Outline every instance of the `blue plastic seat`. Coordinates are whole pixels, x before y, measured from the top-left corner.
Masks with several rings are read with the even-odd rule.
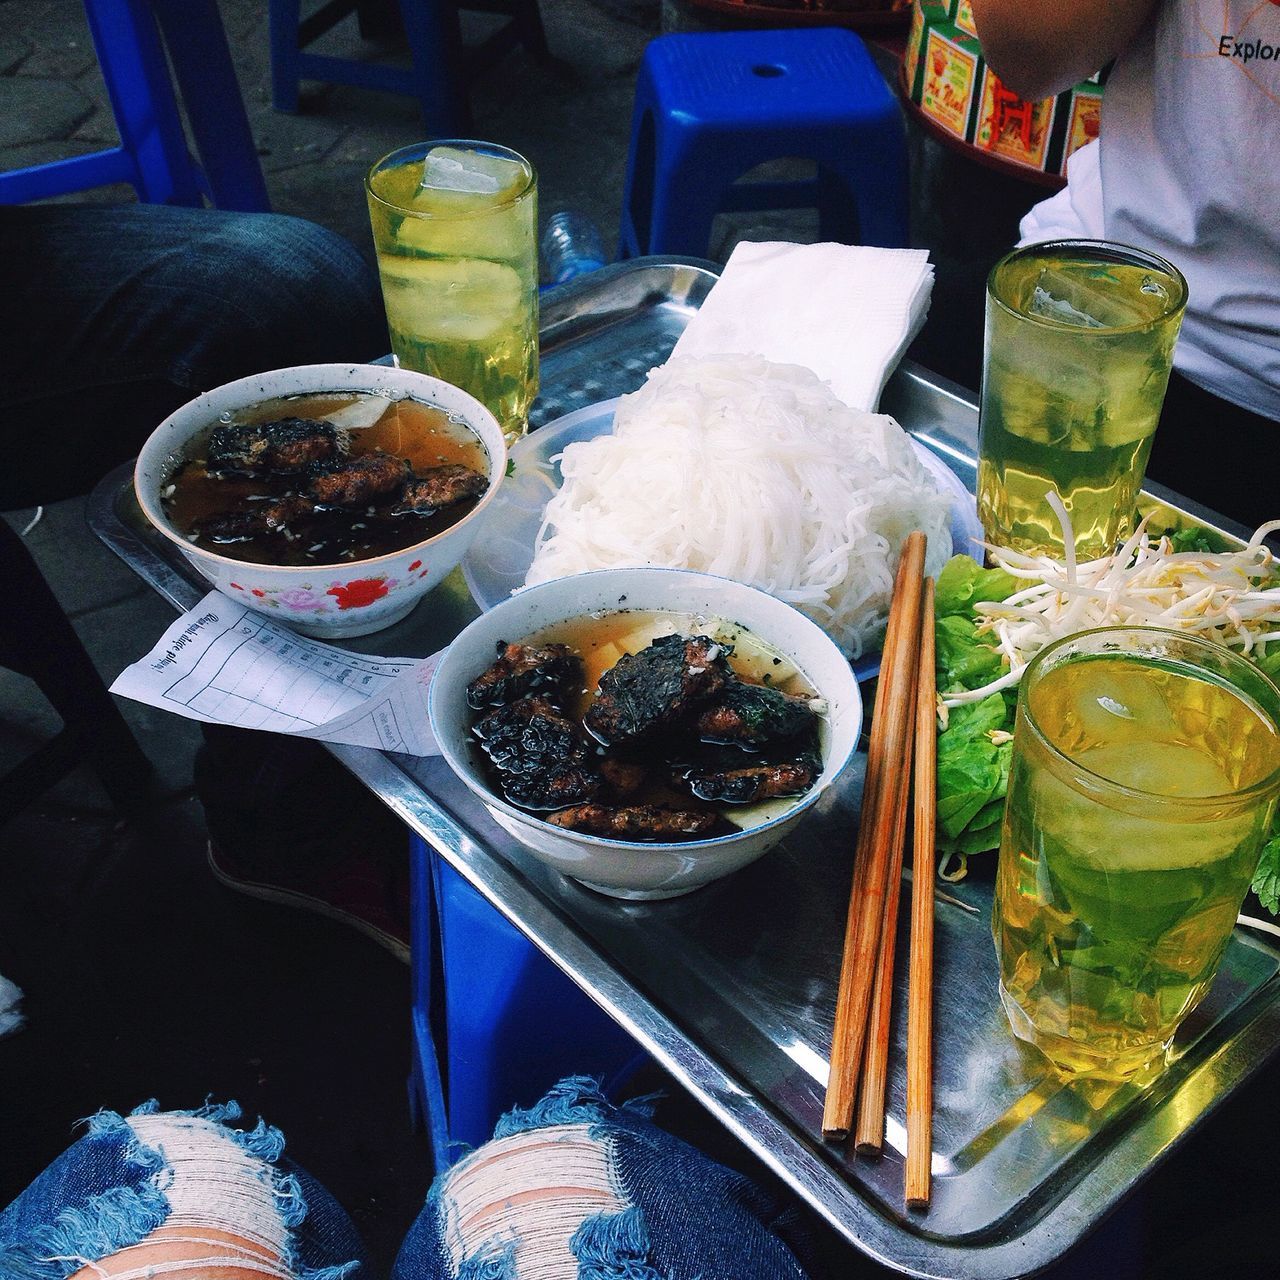
[[[437,1172],[451,1164],[464,1149],[487,1141],[499,1116],[513,1105],[530,1105],[566,1074],[602,1076],[608,1093],[647,1059],[634,1041],[453,869],[416,836],[411,838],[413,989],[413,1063],[409,1094],[415,1118],[428,1128]]]
[[[304,20],[301,15],[301,0],[270,0],[269,15],[273,107],[289,114],[298,110],[299,80],[308,79],[418,97],[428,133],[438,136],[457,135],[469,128],[470,116],[466,93],[466,79],[495,62],[517,43],[522,43],[537,57],[548,56],[537,0],[476,0],[475,5],[451,0],[384,0],[370,7],[379,15],[388,3],[396,3],[413,64],[409,69],[306,52],[307,46],[353,12],[360,9],[363,33],[366,7],[358,0],[329,0]],[[510,18],[477,48],[463,49],[458,23],[458,8],[474,8],[509,14]]]
[[[897,102],[858,36],[836,27],[777,31],[745,31],[663,36],[652,41],[646,50],[637,83],[618,257],[652,254],[706,255],[717,212],[817,206],[823,239],[895,247],[907,244],[907,168],[904,125]],[[817,178],[801,182],[734,182],[763,162],[798,156],[818,163]]]
[[[131,183],[142,202],[198,206],[207,199],[222,210],[265,211],[271,207],[215,0],[84,0],[89,27],[121,141],[117,147],[0,174],[0,203],[17,204],[121,182]],[[180,95],[200,158],[198,163],[188,148],[178,104]]]

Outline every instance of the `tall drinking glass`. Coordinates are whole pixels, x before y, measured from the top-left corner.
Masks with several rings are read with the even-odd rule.
[[[1270,825],[1280,787],[1280,690],[1250,662],[1215,643],[1153,628],[1110,628],[1076,634],[1042,650],[1022,677],[992,923],[1001,972],[1001,996],[1015,1034],[1040,1048],[1061,1071],[1118,1080],[1144,1076],[1158,1068],[1181,1020],[1204,996],[1217,970]]]
[[[512,150],[485,142],[457,140],[424,143],[400,149],[375,163],[365,181],[392,347],[402,366],[439,377],[471,393],[495,414],[509,443],[525,432],[529,407],[538,389],[537,180],[531,164]]]
[[[1098,241],[1066,240],[1029,245],[1013,251],[994,266],[988,279],[978,472],[978,510],[989,542],[1032,553],[1063,554],[1063,538],[1045,494],[1055,491],[1071,516],[1077,557],[1090,558],[1108,553],[1133,530],[1136,505],[1171,369],[1173,351],[1187,300],[1187,283],[1175,266],[1155,255],[1121,245]]]

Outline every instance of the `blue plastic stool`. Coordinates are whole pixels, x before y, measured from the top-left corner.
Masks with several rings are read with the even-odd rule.
[[[476,0],[475,5],[451,0],[396,0],[413,64],[407,69],[306,52],[307,46],[361,6],[358,0],[329,0],[307,18],[301,18],[301,0],[269,0],[269,19],[273,107],[288,114],[298,110],[299,80],[308,79],[394,93],[419,98],[427,131],[438,136],[459,135],[471,126],[465,86],[467,79],[495,62],[517,43],[523,43],[537,58],[549,55],[536,0]],[[476,48],[463,49],[458,22],[458,8],[477,8],[509,14],[511,18]]]
[[[498,1117],[513,1105],[530,1105],[564,1075],[584,1074],[604,1077],[606,1093],[630,1075],[646,1058],[635,1042],[454,870],[417,837],[411,839],[413,986],[413,1062],[410,1091],[414,1119],[427,1124],[437,1171],[449,1166],[461,1154],[457,1146],[474,1147],[488,1140]]]
[[[198,206],[207,198],[220,209],[263,212],[271,208],[215,0],[84,0],[88,23],[121,140],[118,147],[0,174],[0,203],[15,204],[121,182],[131,183],[142,202]],[[198,164],[189,151],[170,69],[170,62],[200,157]]]
[[[905,131],[899,107],[860,39],[850,31],[832,28],[669,35],[654,39],[647,47],[637,82],[629,160],[621,219],[619,258],[651,254],[706,255],[717,212],[817,206],[823,239],[896,247],[907,244],[908,206]],[[818,178],[802,182],[754,182],[732,185],[755,166],[784,157],[808,158],[819,165]]]

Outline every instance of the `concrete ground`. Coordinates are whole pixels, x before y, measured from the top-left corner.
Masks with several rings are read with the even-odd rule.
[[[0,833],[0,970],[27,990],[28,1027],[0,1042],[0,1206],[63,1147],[75,1119],[103,1106],[127,1108],[149,1095],[180,1107],[230,1095],[286,1130],[292,1154],[325,1181],[353,1214],[383,1271],[422,1200],[431,1173],[425,1147],[408,1131],[406,1109],[408,972],[361,936],[328,921],[240,897],[218,886],[205,867],[203,814],[192,793],[192,764],[200,733],[186,721],[127,702],[122,709],[158,772],[155,802],[143,821],[119,825],[93,778],[80,771],[33,803]],[[475,132],[525,152],[539,169],[541,209],[578,208],[597,220],[609,246],[615,238],[635,70],[660,21],[659,0],[542,0],[553,62],[540,65],[518,50],[473,89]],[[1266,1184],[1255,1117],[1271,1112],[1266,1080],[1241,1094],[1223,1116],[1059,1275],[1270,1275],[1253,1187]],[[270,109],[265,5],[259,0],[219,0],[274,209],[320,221],[371,254],[361,181],[374,158],[424,133],[411,100],[339,87],[309,86],[297,117]],[[0,170],[92,150],[115,137],[79,0],[0,1]],[[173,613],[86,530],[82,498],[48,507],[28,535],[29,545],[106,680],[146,649]],[[914,236],[942,262],[979,281],[985,257],[1011,240],[1018,216],[1037,193],[974,174],[913,136]],[[57,729],[57,721],[28,681],[0,670],[0,769]],[[963,379],[973,363],[944,325],[934,324],[928,358]],[[728,1160],[742,1158],[678,1098],[667,1113]],[[872,1274],[862,1257],[825,1236],[831,1275]],[[328,51],[395,57],[398,51],[361,45],[351,25],[325,39]],[[784,219],[765,230],[805,237],[809,223]],[[131,200],[131,191],[105,190],[72,199]],[[4,517],[24,529],[37,513],[13,510]]]

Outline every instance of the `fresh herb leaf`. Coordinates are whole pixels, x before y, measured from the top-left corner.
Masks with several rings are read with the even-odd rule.
[[[1271,839],[1264,845],[1259,864],[1254,874],[1251,887],[1265,909],[1274,915],[1280,913],[1280,834],[1273,834]]]
[[[1266,654],[1260,657],[1254,653],[1249,655],[1263,672],[1274,680],[1280,678],[1280,644],[1272,644]]]
[[[1222,536],[1210,530],[1197,526],[1192,526],[1173,531],[1168,534],[1172,548],[1176,552],[1197,552],[1217,554],[1230,550],[1230,546]]]
[[[515,464],[514,459],[508,458],[506,463],[505,476],[509,478],[515,474]]]

